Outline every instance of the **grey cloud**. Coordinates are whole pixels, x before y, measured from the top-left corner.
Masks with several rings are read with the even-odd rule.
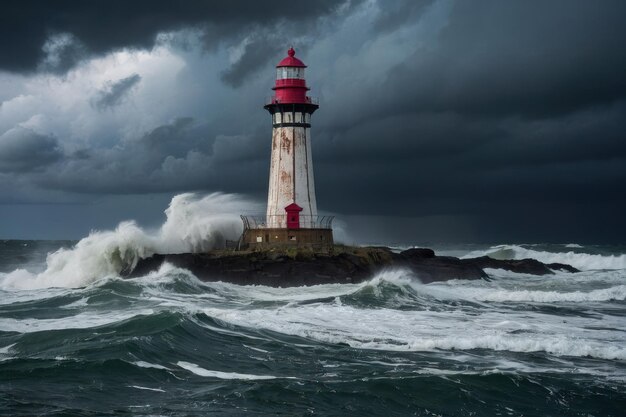
[[[83,44],[70,33],[56,33],[49,36],[42,48],[43,53],[45,54],[39,64],[38,68],[42,71],[60,74],[65,73],[72,68],[87,56],[87,51]]]
[[[41,135],[29,129],[18,127],[6,132],[0,136],[0,172],[9,173],[20,173],[39,170],[55,162],[59,161],[62,157],[62,153],[55,138]]]
[[[209,35],[203,38],[207,44],[215,44],[237,33],[248,33],[257,26],[272,26],[279,22],[289,21],[301,23],[334,13],[344,4],[351,2],[327,0],[294,3],[290,0],[281,0],[268,3],[255,1],[211,2],[200,0],[191,0],[180,2],[145,0],[126,1],[122,0],[112,0],[105,2],[85,2],[78,0],[63,0],[52,3],[46,0],[24,0],[20,2],[2,4],[0,17],[0,69],[16,72],[33,72],[49,54],[41,48],[58,34],[69,34],[82,44],[82,56],[97,55],[124,48],[140,48],[149,49],[154,46],[159,33],[175,31],[188,28],[207,29]],[[60,57],[61,64],[56,69],[69,68],[76,59],[68,59],[77,51],[71,48],[61,47],[57,52],[71,56]]]
[[[338,4],[330,13],[334,19],[286,19],[278,21],[273,24],[269,23],[258,25],[244,33],[247,43],[240,59],[235,62],[222,72],[222,81],[233,87],[240,87],[249,76],[256,73],[265,71],[274,66],[277,61],[285,56],[287,48],[291,46],[298,50],[305,51],[315,44],[316,40],[324,34],[336,30],[350,14],[361,5],[361,1],[349,1]]]
[[[168,153],[172,151],[171,147],[182,144],[182,149],[186,149],[190,146],[182,137],[185,133],[194,128],[194,120],[189,117],[181,117],[168,124],[159,126],[147,133],[138,140],[148,148],[152,149],[159,148],[167,148]]]
[[[130,76],[114,82],[109,82],[99,93],[92,103],[99,109],[104,109],[114,107],[120,104],[128,95],[134,86],[135,87],[140,81],[142,77],[138,74],[134,74]]]
[[[44,188],[68,192],[90,194],[110,193],[119,194],[140,194],[197,189],[211,189],[230,190],[234,184],[247,191],[257,191],[263,188],[264,180],[257,176],[251,176],[247,168],[266,170],[264,154],[257,151],[257,145],[265,143],[248,136],[216,136],[210,125],[199,123],[189,118],[182,118],[156,128],[137,139],[122,143],[110,149],[97,151],[81,150],[57,163],[55,169],[33,178],[33,182]],[[247,160],[244,166],[233,159],[232,155],[238,155]],[[219,154],[214,153],[217,147]]]

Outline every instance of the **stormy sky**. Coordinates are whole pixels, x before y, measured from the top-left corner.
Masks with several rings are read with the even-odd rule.
[[[307,80],[321,106],[313,118],[312,134],[318,207],[322,212],[335,214],[351,241],[391,243],[458,242],[490,242],[625,243],[626,231],[626,1],[549,0],[539,1],[465,0],[237,1],[21,1],[0,5],[0,238],[80,238],[91,230],[113,228],[120,220],[133,219],[148,227],[160,225],[171,196],[188,191],[237,193],[261,202],[266,198],[272,123],[262,105],[271,92],[275,66],[291,44],[308,67]]]

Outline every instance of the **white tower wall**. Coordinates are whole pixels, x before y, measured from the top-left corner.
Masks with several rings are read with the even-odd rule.
[[[315,227],[315,222],[317,215],[313,171],[310,132],[310,114],[305,112],[290,112],[285,111],[274,113],[269,187],[267,210],[267,226],[274,228],[287,228],[285,207],[295,202],[303,209],[300,213],[300,227],[306,228]]]

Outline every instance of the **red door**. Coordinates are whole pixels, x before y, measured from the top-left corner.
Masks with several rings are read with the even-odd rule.
[[[300,213],[303,209],[295,203],[293,203],[285,207],[286,214],[287,218],[287,229],[300,229]]]

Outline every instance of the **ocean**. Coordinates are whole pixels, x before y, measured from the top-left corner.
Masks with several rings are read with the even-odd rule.
[[[466,257],[488,255],[501,258],[533,257],[542,261],[570,263],[582,271],[574,274],[562,273],[540,277],[488,269],[490,280],[421,284],[419,278],[401,270],[384,271],[364,283],[285,288],[235,285],[221,282],[204,283],[185,270],[166,265],[156,272],[134,279],[121,279],[115,272],[118,265],[152,249],[138,244],[152,241],[136,225],[126,224],[111,232],[95,232],[83,241],[0,241],[0,416],[164,416],[245,415],[402,416],[626,416],[626,247],[542,244],[434,246],[437,253]]]

